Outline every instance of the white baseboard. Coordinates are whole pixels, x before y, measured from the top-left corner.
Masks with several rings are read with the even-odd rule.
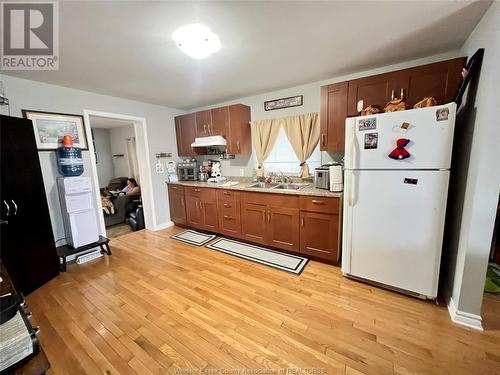
[[[171,227],[175,225],[174,222],[170,221],[168,221],[160,224],[150,230],[157,231]]]
[[[482,320],[481,316],[461,311],[457,309],[452,297],[448,297],[448,301],[447,305],[449,313],[453,322],[476,330],[483,331]]]

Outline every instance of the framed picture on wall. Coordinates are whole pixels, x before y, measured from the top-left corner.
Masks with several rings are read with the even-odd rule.
[[[64,135],[72,135],[74,147],[78,147],[84,150],[88,150],[88,145],[86,136],[83,116],[79,115],[55,113],[29,110],[22,110],[24,118],[32,120],[38,150],[42,151],[47,150],[55,150],[61,145]]]
[[[277,99],[269,101],[265,101],[264,103],[264,107],[265,111],[267,111],[279,109],[292,107],[299,106],[303,105],[303,98],[302,94],[297,96],[289,97],[285,98]]]

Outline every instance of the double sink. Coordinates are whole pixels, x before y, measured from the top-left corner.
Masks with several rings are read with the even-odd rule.
[[[260,188],[267,189],[294,190],[299,190],[309,185],[308,183],[284,183],[280,184],[276,183],[273,183],[257,182],[246,187],[251,188]]]

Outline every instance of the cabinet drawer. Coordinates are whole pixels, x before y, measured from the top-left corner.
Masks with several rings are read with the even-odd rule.
[[[190,187],[186,186],[185,188],[185,192],[186,196],[191,196],[198,197],[205,201],[215,201],[216,197],[215,193],[215,189],[211,188],[201,188],[189,186]]]
[[[243,192],[243,198],[246,203],[258,204],[263,205],[273,206],[287,208],[299,208],[298,196],[293,195],[261,193]]]
[[[217,190],[217,200],[223,202],[230,203],[234,203],[239,195],[239,192],[234,191],[230,190]]]
[[[173,185],[169,184],[168,187],[169,193],[176,194],[184,194],[184,187],[179,185]]]
[[[300,196],[300,209],[306,211],[318,212],[327,213],[339,213],[340,199],[332,197],[310,196]]]

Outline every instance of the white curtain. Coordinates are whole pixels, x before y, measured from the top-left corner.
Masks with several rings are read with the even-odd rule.
[[[139,184],[140,180],[139,171],[137,156],[135,136],[127,139],[127,153],[129,169],[129,177],[132,177],[136,179]]]

